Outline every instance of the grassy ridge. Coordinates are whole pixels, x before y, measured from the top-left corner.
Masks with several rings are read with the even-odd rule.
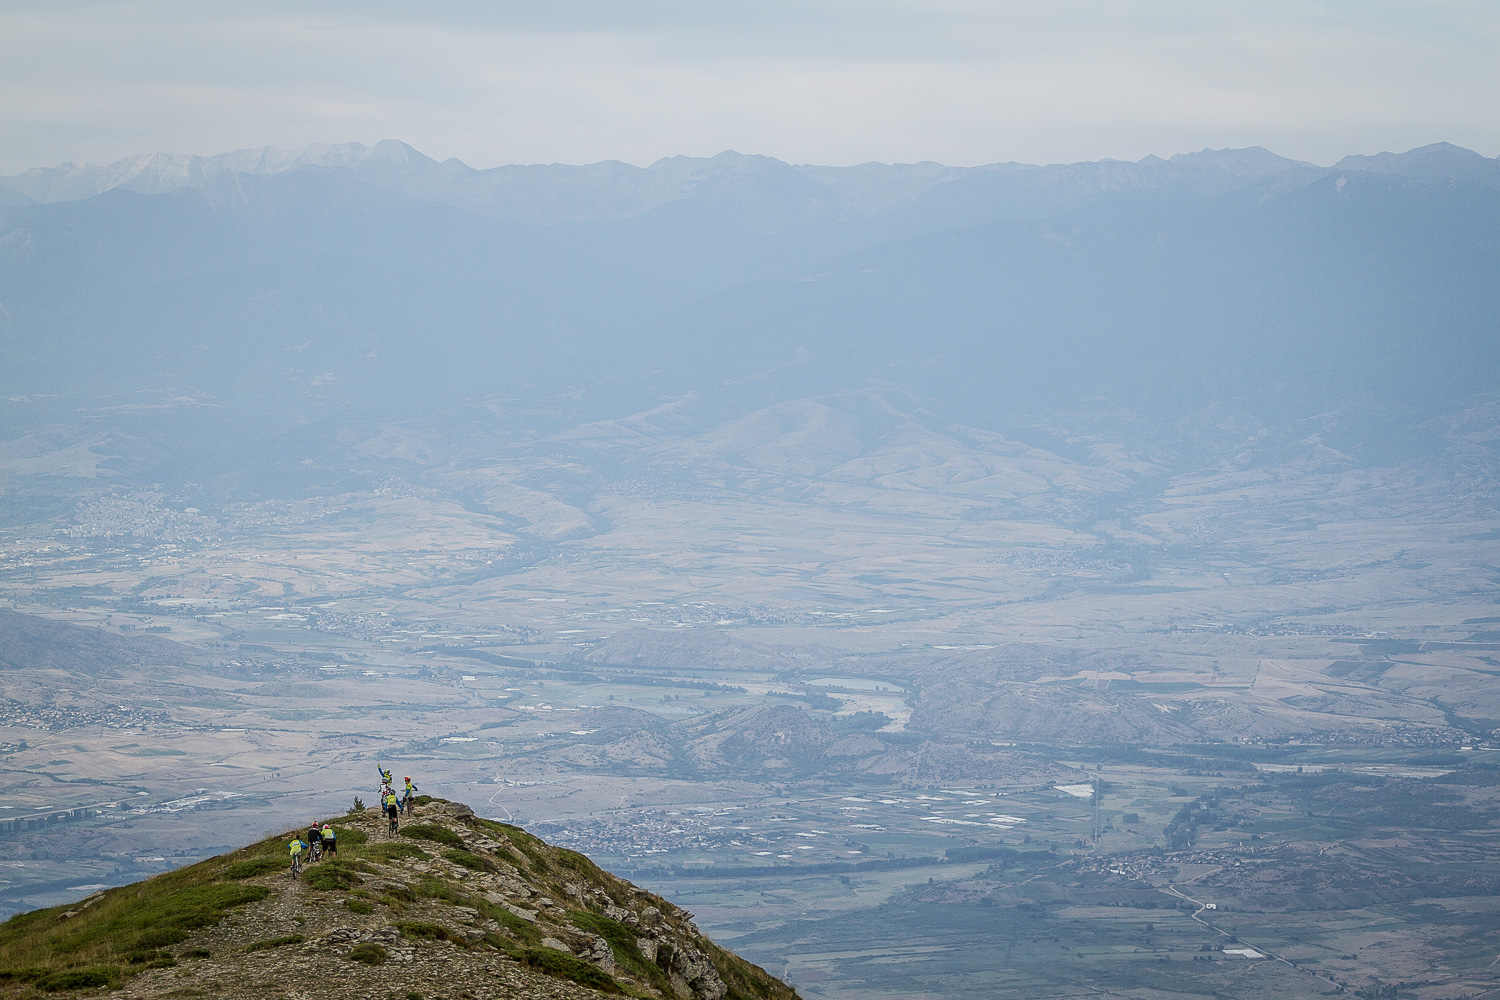
[[[768,974],[697,937],[687,915],[664,899],[646,894],[604,872],[581,854],[556,848],[514,826],[460,813],[403,827],[401,839],[372,841],[359,828],[338,826],[339,854],[307,869],[298,889],[303,903],[383,920],[409,943],[444,943],[470,953],[491,951],[534,971],[614,995],[676,997],[669,970],[646,957],[636,935],[643,932],[605,914],[612,907],[658,910],[654,925],[698,943],[729,989],[727,1000],[795,1000],[795,993]],[[0,925],[0,994],[27,987],[44,991],[120,986],[140,971],[175,965],[179,957],[209,957],[202,940],[189,941],[193,932],[219,925],[232,910],[270,898],[284,884],[289,833],[129,886],[104,891],[81,903],[21,914]],[[576,939],[580,933],[601,937],[613,955],[620,979],[554,945],[548,935]],[[542,917],[530,919],[482,887],[518,877],[528,892],[547,897]],[[238,944],[224,951],[225,958],[303,944],[304,935],[294,933]],[[388,958],[385,947],[365,941],[346,955],[352,962],[379,965]],[[470,909],[470,916],[455,918],[452,910],[435,904]]]
[[[243,881],[286,869],[290,862],[284,845],[296,834],[289,832],[210,859],[127,886],[102,891],[84,901],[15,915],[0,926],[0,982],[24,983],[49,992],[101,986],[117,987],[140,970],[176,965],[176,957],[167,949],[184,941],[192,931],[215,926],[233,909],[268,898],[272,889]],[[356,851],[366,838],[360,831],[338,829],[341,847],[347,841]]]
[[[266,898],[271,892],[265,886],[239,884],[244,867],[227,876],[230,867],[260,862],[268,841],[224,858],[215,858],[129,886],[107,890],[72,908],[60,906],[19,914],[0,925],[0,978],[29,983],[46,991],[96,986],[117,986],[137,970],[175,964],[175,958],[164,949],[185,940],[190,931],[217,925],[231,909]]]

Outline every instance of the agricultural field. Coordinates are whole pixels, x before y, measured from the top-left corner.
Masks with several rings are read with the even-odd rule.
[[[811,996],[1069,996],[1084,988],[1118,996],[1306,996],[1327,993],[1445,997],[1495,989],[1500,920],[1495,894],[1500,872],[1489,843],[1499,822],[1500,769],[1481,763],[1427,778],[1388,778],[1334,767],[1314,775],[1253,776],[1245,784],[1186,780],[1164,799],[1142,773],[1110,775],[1101,809],[1106,824],[1158,830],[1157,845],[1133,849],[1108,836],[1090,850],[1067,849],[1068,824],[1034,823],[1032,843],[994,852],[987,865],[958,849],[915,881],[854,872],[765,885],[744,878],[727,897],[716,882],[682,880],[671,886],[688,904],[709,907],[744,955],[783,956],[788,974]],[[1145,803],[1177,805],[1164,830],[1140,811]]]
[[[1306,441],[1238,463],[1194,467],[1041,428],[1030,445],[928,426],[914,410],[863,423],[879,393],[794,404],[681,434],[632,417],[507,438],[481,412],[360,430],[310,453],[308,480],[268,478],[264,496],[118,483],[65,449],[32,456],[0,484],[0,761],[0,910],[47,906],[217,854],[372,796],[377,762],[489,817],[521,824],[689,907],[707,931],[816,996],[1059,996],[1085,989],[1138,997],[1403,991],[1435,1000],[1491,985],[1489,760],[1500,728],[1494,566],[1500,561],[1486,468],[1456,431],[1422,465],[1350,466]],[[829,419],[859,430],[835,439],[815,433]]]
[[[717,939],[790,979],[808,996],[1063,996],[1085,984],[1127,996],[1287,995],[1391,988],[1433,998],[1490,984],[1500,925],[1491,902],[1500,874],[1488,842],[1500,820],[1500,758],[1471,737],[1379,743],[1282,738],[1130,747],[945,737],[924,723],[923,673],[901,681],[888,660],[834,658],[805,668],[795,654],[746,644],[712,667],[634,665],[585,656],[554,659],[457,630],[397,620],[361,636],[306,627],[311,615],[282,607],[189,617],[162,610],[115,612],[113,629],[79,612],[8,616],[8,662],[31,662],[29,708],[13,707],[3,737],[8,782],[0,822],[20,820],[0,859],[6,907],[45,905],[190,861],[369,795],[377,760],[423,787],[524,825],[687,907]],[[1095,677],[1057,682],[1045,663],[1012,656],[1013,671],[1042,671],[1014,684],[1095,699],[1108,694]],[[1451,655],[1354,646],[1367,674],[1398,658]],[[1159,700],[1199,689],[1192,680],[1162,681],[1159,663],[1144,696]],[[646,648],[647,636],[627,631],[610,651]],[[25,820],[63,814],[55,823],[27,829]]]

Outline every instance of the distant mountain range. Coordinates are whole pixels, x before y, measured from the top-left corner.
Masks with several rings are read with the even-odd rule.
[[[455,159],[439,162],[398,141],[386,140],[369,147],[358,143],[318,144],[291,151],[266,146],[207,157],[160,153],[127,158],[105,166],[70,163],[0,178],[0,185],[31,202],[81,201],[118,188],[142,194],[163,194],[186,189],[201,191],[215,205],[244,204],[243,179],[310,171],[334,171],[404,197],[450,205],[485,217],[544,223],[632,218],[671,202],[686,200],[730,200],[748,207],[793,206],[843,219],[876,215],[961,181],[943,194],[969,200],[979,193],[1000,199],[1031,196],[1039,206],[1108,191],[1148,190],[1184,184],[1198,191],[1220,190],[1247,179],[1318,168],[1255,148],[1182,154],[1165,161],[1153,156],[1135,163],[1112,161],[1042,167],[1009,162],[964,169],[936,164],[865,164],[848,167],[792,166],[769,157],[725,152],[711,158],[667,157],[643,169],[614,160],[585,165],[514,165],[475,170]]]
[[[1332,413],[1354,448],[1410,447],[1421,423],[1499,385],[1500,162],[1445,143],[1317,167],[1254,148],[1073,164],[793,166],[764,156],[669,157],[643,169],[618,162],[476,169],[389,141],[241,151],[210,157],[155,154],[102,166],[62,165],[0,179],[0,385],[4,425],[20,430],[112,406],[110,422],[178,453],[189,440],[255,442],[327,420],[395,419],[505,394],[555,402],[520,411],[569,413],[583,421],[624,416],[689,392],[715,403],[714,420],[785,400],[877,385],[901,386],[937,414],[996,429],[1080,407],[1154,441],[1181,441],[1237,412],[1273,427]]]
[[[1346,157],[1330,169],[1280,157],[1262,148],[1208,150],[1131,162],[1111,160],[1041,166],[1011,162],[964,168],[926,162],[911,164],[869,163],[845,167],[790,165],[769,157],[725,152],[710,158],[666,157],[643,169],[614,160],[584,165],[511,165],[476,170],[455,159],[437,162],[398,140],[386,140],[368,147],[358,143],[316,144],[294,150],[262,147],[209,156],[158,153],[126,158],[105,166],[67,163],[0,178],[9,203],[80,201],[117,189],[143,194],[163,194],[186,189],[201,191],[213,204],[244,204],[243,179],[312,171],[336,172],[403,197],[445,204],[491,218],[544,223],[632,218],[669,203],[686,200],[728,200],[750,207],[803,205],[807,210],[847,219],[877,215],[905,205],[915,212],[958,203],[1003,214],[1051,211],[1097,195],[1172,189],[1198,195],[1228,190],[1275,175],[1300,184],[1326,173],[1355,171],[1390,174],[1421,183],[1461,178],[1500,190],[1500,162],[1443,142],[1404,153]]]

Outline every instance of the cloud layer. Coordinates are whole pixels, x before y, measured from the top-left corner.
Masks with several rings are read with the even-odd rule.
[[[433,155],[485,166],[511,162],[652,161],[663,155],[741,149],[797,162],[840,163],[932,159],[959,164],[1014,160],[1046,162],[1260,144],[1312,162],[1447,139],[1494,156],[1500,148],[1500,9],[1491,3],[1271,2],[995,2],[863,0],[699,2],[446,4],[436,14],[417,4],[331,2],[312,4],[132,0],[55,4],[22,1],[0,15],[0,174],[68,159],[98,161],[159,150],[208,153],[246,146],[399,137]]]

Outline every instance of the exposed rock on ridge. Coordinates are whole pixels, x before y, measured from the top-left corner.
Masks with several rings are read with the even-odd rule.
[[[0,996],[110,987],[129,997],[197,996],[359,998],[390,995],[465,998],[632,996],[678,1000],[796,1000],[792,988],[706,939],[683,910],[597,868],[581,854],[553,847],[511,825],[480,819],[465,805],[429,800],[395,837],[374,809],[336,819],[341,851],[292,880],[286,868],[288,834],[144,882],[98,893],[82,903],[19,915],[0,927]]]

